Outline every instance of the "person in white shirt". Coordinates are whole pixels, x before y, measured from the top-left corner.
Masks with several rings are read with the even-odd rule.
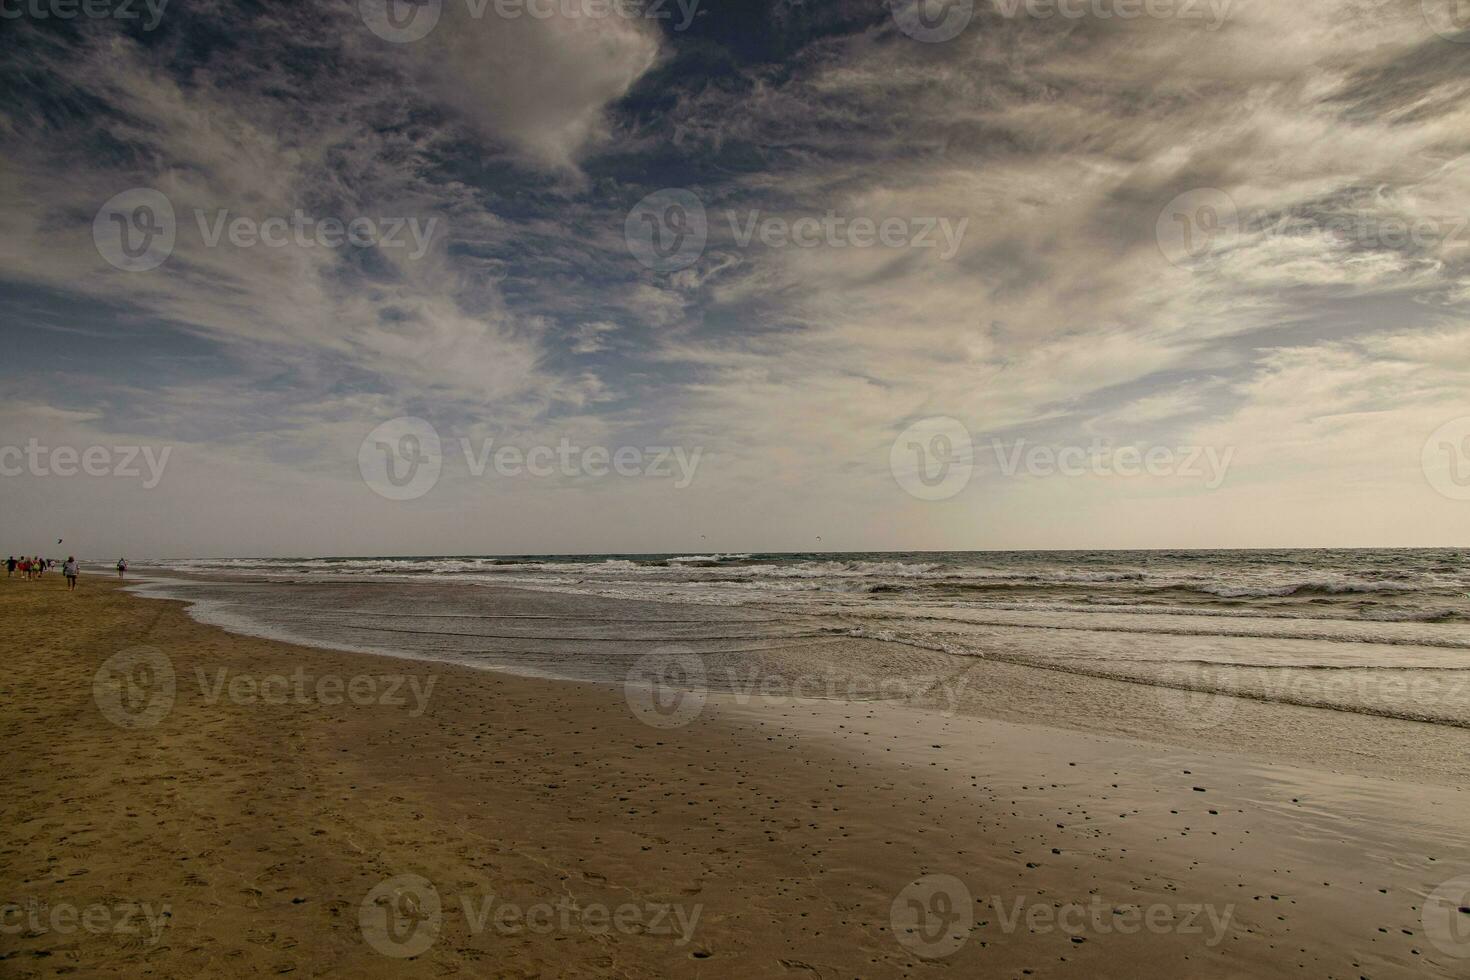
[[[66,578],[68,585],[68,591],[75,590],[79,573],[78,564],[74,556],[69,556],[63,565],[63,572]]]

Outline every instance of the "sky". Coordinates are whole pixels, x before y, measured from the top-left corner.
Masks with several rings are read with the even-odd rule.
[[[0,550],[133,557],[1470,545],[1470,12],[1455,0],[894,0],[890,4],[836,0],[288,0],[3,0],[0,32]]]

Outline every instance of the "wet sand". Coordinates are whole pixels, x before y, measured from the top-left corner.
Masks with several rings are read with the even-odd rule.
[[[180,604],[139,599],[93,576],[72,596],[60,581],[3,582],[0,609],[14,651],[0,685],[0,719],[8,751],[0,867],[0,971],[9,976],[242,976],[258,974],[377,976],[1006,977],[1463,976],[1470,963],[1470,916],[1434,890],[1470,871],[1470,808],[1460,788],[1287,765],[1268,756],[1213,752],[874,701],[681,695],[304,647],[230,634],[187,618]],[[971,668],[989,691],[1020,667],[980,663]],[[1400,751],[1412,750],[1412,731],[1396,729]],[[1324,713],[1299,708],[1303,727]]]

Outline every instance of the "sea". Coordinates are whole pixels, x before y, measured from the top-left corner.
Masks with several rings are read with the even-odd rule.
[[[812,696],[875,696],[908,682],[927,684],[984,661],[1156,687],[1462,728],[1470,727],[1470,552],[1450,549],[1320,550],[648,554],[186,559],[134,561],[145,594],[188,600],[195,617],[239,632],[309,644],[579,680],[617,680],[648,649],[672,649],[710,664],[709,677],[751,677],[748,667],[802,679]]]

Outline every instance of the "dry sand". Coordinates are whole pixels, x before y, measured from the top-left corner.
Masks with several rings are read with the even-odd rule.
[[[618,686],[559,682],[242,638],[190,620],[178,603],[142,600],[93,577],[74,596],[52,579],[2,582],[0,612],[11,654],[0,682],[0,717],[8,750],[0,871],[0,972],[7,976],[346,976],[1037,977],[1468,976],[1470,915],[1427,895],[1470,870],[1469,810],[1463,790],[1287,766],[1266,761],[877,703],[712,697],[686,726],[656,728]],[[162,654],[175,677],[173,697],[159,698],[158,674],[122,687],[119,653],[142,665]]]

